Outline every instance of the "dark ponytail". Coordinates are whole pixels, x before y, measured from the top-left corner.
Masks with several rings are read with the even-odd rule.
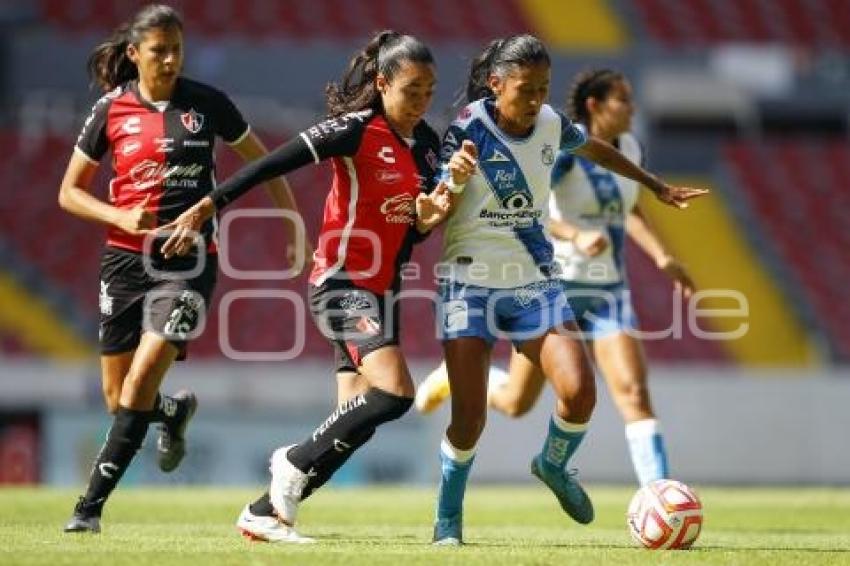
[[[330,83],[326,88],[326,97],[329,116],[334,117],[371,108],[378,110],[381,106],[381,97],[375,86],[375,80],[379,72],[390,80],[406,61],[417,63],[434,64],[434,59],[428,47],[415,37],[390,30],[385,30],[375,35],[361,52],[352,59],[340,83]]]
[[[87,64],[88,73],[94,83],[106,92],[127,81],[138,77],[138,69],[125,53],[129,44],[138,45],[145,33],[153,29],[165,29],[176,28],[182,31],[183,25],[180,15],[174,8],[164,5],[152,4],[142,9],[129,21],[118,27],[108,39],[96,47],[90,55]]]
[[[599,100],[604,100],[617,83],[625,80],[624,74],[611,69],[597,69],[580,72],[575,78],[567,98],[567,110],[573,120],[589,126],[590,118],[586,103],[589,97]]]
[[[543,63],[551,66],[551,60],[545,45],[533,35],[523,34],[492,41],[479,56],[474,59],[472,63],[466,93],[469,102],[494,95],[488,84],[489,77],[493,74],[503,76],[514,66],[530,66]]]

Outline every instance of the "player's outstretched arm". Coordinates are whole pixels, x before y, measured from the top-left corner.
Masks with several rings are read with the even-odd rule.
[[[672,281],[676,290],[681,292],[685,298],[689,298],[695,290],[695,285],[685,267],[675,256],[670,253],[659,235],[652,227],[637,205],[626,217],[626,231],[629,236],[654,262],[659,270],[665,273]]]
[[[285,238],[286,242],[285,251],[288,264],[299,273],[310,263],[313,255],[313,247],[304,230],[300,230],[295,222],[285,217],[284,222]],[[300,216],[294,195],[285,177],[279,176],[271,179],[265,184],[267,192],[272,201],[278,209],[292,212]],[[232,147],[246,163],[253,162],[267,155],[268,151],[261,139],[252,131],[239,142]]]
[[[584,157],[611,171],[634,180],[638,182],[653,192],[658,200],[668,205],[683,209],[688,207],[688,200],[707,194],[709,190],[686,187],[678,187],[669,185],[631,161],[610,144],[598,138],[590,136],[586,144],[572,151],[577,155]]]

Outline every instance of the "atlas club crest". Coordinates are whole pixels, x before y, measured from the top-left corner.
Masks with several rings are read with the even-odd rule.
[[[202,129],[204,121],[204,115],[195,111],[194,109],[190,109],[189,112],[180,115],[182,125],[192,134],[197,134]]]

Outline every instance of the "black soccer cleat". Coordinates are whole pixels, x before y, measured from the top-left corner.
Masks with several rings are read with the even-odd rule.
[[[92,513],[86,509],[83,497],[80,497],[74,509],[73,515],[64,528],[64,532],[69,533],[91,533],[95,534],[100,533],[100,516]]]
[[[172,422],[167,421],[160,424],[157,445],[158,465],[163,472],[171,472],[178,467],[185,455],[186,451],[185,433],[189,422],[196,411],[198,403],[196,396],[191,392],[182,390],[174,395],[173,399],[177,401],[178,405],[176,418]]]

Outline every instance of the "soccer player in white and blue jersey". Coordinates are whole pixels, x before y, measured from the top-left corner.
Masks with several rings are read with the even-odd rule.
[[[565,466],[583,439],[595,402],[593,373],[560,280],[551,242],[543,231],[547,222],[551,175],[557,153],[565,149],[645,185],[664,202],[678,207],[706,191],[668,186],[627,159],[610,144],[587,135],[586,130],[546,104],[550,78],[550,60],[544,45],[534,36],[522,35],[492,42],[473,63],[467,95],[470,101],[446,133],[442,155],[447,160],[462,144],[472,142],[478,151],[477,172],[462,186],[447,182],[456,196],[445,233],[441,266],[439,318],[452,396],[452,417],[441,446],[441,477],[434,533],[435,544],[461,544],[462,540],[462,504],[477,442],[484,427],[487,401],[486,378],[492,346],[498,336],[508,336],[517,351],[542,372],[553,385],[558,401],[541,451],[531,462],[531,471],[553,491],[565,512],[583,525],[594,520],[592,501]]]
[[[560,277],[567,286],[571,307],[616,406],[626,424],[625,433],[634,470],[640,485],[668,477],[669,470],[664,440],[650,400],[644,352],[640,341],[632,331],[636,327],[625,263],[625,235],[629,236],[672,281],[686,299],[693,291],[694,285],[685,269],[670,252],[643,216],[637,204],[639,185],[632,180],[612,173],[583,158],[565,152],[558,155],[553,172],[553,190],[550,200],[549,231],[553,238],[556,259],[561,268]],[[642,146],[630,131],[634,108],[630,83],[622,74],[609,68],[583,72],[575,78],[569,97],[570,114],[594,135],[613,144],[634,163],[644,163]],[[489,406],[510,415],[519,417],[533,406],[546,380],[541,372],[515,354],[512,360],[507,383],[490,389]]]

